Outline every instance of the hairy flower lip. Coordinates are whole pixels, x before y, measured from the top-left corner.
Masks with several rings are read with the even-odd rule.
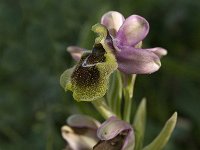
[[[82,64],[82,67],[89,67],[96,66],[98,64],[105,62],[105,56],[104,56],[106,52],[103,48],[102,46],[97,46],[99,47],[94,47],[91,54],[88,55],[84,60]]]
[[[96,33],[100,32],[100,38],[98,37],[96,38],[103,40],[103,42],[99,41],[97,41],[101,43],[95,43],[92,51],[90,52],[86,51],[79,60],[78,64],[74,67],[73,71],[65,71],[61,76],[60,83],[62,87],[66,90],[67,89],[72,91],[74,99],[78,101],[91,101],[96,100],[104,96],[105,95],[108,88],[109,81],[109,77],[112,72],[117,69],[118,66],[116,60],[113,53],[108,50],[110,49],[105,49],[106,44],[102,38],[105,38],[101,35],[103,35],[107,36],[100,30],[106,31],[106,28],[102,28],[97,25],[96,24],[96,28],[93,27],[93,31],[94,29]],[[77,49],[80,50],[81,48]]]

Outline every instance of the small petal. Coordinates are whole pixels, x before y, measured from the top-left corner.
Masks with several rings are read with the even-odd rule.
[[[129,17],[128,17],[120,28],[118,32],[117,31],[116,39],[114,39],[114,41],[115,45],[120,46],[134,46],[145,38],[149,31],[149,25],[147,21],[142,17],[137,15],[133,15]]]
[[[160,58],[164,56],[167,55],[167,50],[163,48],[159,47],[154,47],[156,48],[145,49],[153,52]]]
[[[153,52],[145,49],[139,49],[131,47],[122,47],[122,50],[120,51],[116,51],[116,57],[118,62],[118,66],[119,70],[127,74],[147,74],[152,73],[156,71],[160,68],[161,64],[159,57]]]
[[[123,131],[131,128],[131,126],[127,123],[123,121],[118,119],[115,117],[111,117],[103,123],[97,131],[97,136],[102,140],[109,140],[113,138]]]
[[[100,126],[100,123],[96,120],[90,117],[85,115],[75,114],[71,116],[67,119],[67,124],[70,126],[80,128],[85,128],[83,127],[87,128],[96,129]]]
[[[72,58],[76,61],[79,61],[81,57],[84,52],[84,49],[76,46],[69,46],[68,48],[67,46],[67,51],[71,54]]]
[[[123,23],[125,19],[123,15],[121,13],[114,11],[110,11],[106,13],[102,16],[101,20],[101,24],[105,25],[109,31],[110,34],[114,37],[115,37],[117,32]]]
[[[110,117],[108,120],[103,123],[97,131],[97,135],[101,141],[93,148],[96,150],[100,150],[103,146],[107,148],[108,149],[115,149],[126,150],[133,149],[134,147],[135,142],[133,130],[131,126],[131,125],[124,121],[120,120],[115,117]]]

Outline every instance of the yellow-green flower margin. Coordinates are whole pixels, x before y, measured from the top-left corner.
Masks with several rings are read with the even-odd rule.
[[[97,80],[89,81],[85,74],[83,75],[84,77],[81,77],[81,74],[76,74],[76,71],[81,68],[79,68],[87,57],[92,53],[84,53],[79,63],[74,67],[67,70],[61,75],[60,82],[61,86],[66,90],[70,90],[73,92],[73,96],[75,100],[80,101],[92,101],[100,98],[104,96],[108,88],[109,81],[109,77],[112,72],[117,69],[118,66],[115,57],[111,51],[111,50],[105,41],[107,34],[107,29],[103,26],[99,24],[96,25],[91,29],[99,35],[100,36],[96,38],[94,46],[100,44],[105,51],[104,58],[105,56],[105,61],[96,63],[92,66],[88,66],[87,69],[87,73],[89,72],[90,73],[94,71],[98,74],[98,78]],[[83,78],[83,79],[80,85],[80,81]],[[76,75],[74,78],[74,74]],[[90,83],[87,82],[92,82]]]

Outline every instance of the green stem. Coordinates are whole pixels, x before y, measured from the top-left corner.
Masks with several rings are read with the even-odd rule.
[[[105,100],[106,99],[102,98],[94,101],[92,101],[92,103],[94,106],[105,119],[107,119],[112,116],[116,116],[110,109],[105,102]]]
[[[122,80],[120,72],[118,71],[116,75],[116,79],[117,81],[116,82],[118,83],[117,88],[115,87],[117,89],[118,89],[115,94],[116,95],[117,95],[115,104],[114,104],[115,106],[114,109],[115,107],[114,111],[121,120],[121,106],[122,102],[121,104],[122,100],[122,93],[123,89],[122,91],[123,87],[122,84]]]
[[[133,75],[129,75],[123,74],[123,79],[124,87],[123,91],[124,97],[124,106],[123,119],[128,122],[130,122],[130,118],[131,112],[132,101],[134,86],[136,76],[135,74]]]
[[[116,114],[119,119],[121,119],[121,108],[122,94],[123,90],[122,83],[121,75],[119,71],[118,70],[116,71],[112,74],[110,78],[109,86],[106,96],[106,100],[108,101],[106,101],[111,111],[112,111]]]
[[[125,121],[130,122],[130,118],[131,108],[131,96],[130,98],[129,93],[127,89],[125,89],[123,90],[124,96],[124,109],[123,118]]]

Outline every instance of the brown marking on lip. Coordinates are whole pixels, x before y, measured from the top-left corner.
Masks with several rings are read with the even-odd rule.
[[[96,66],[97,63],[102,63],[106,61],[106,59],[104,55],[106,52],[101,44],[95,44],[93,48],[92,53],[84,54],[76,68],[72,74],[71,79],[72,77],[72,83],[74,83],[77,85],[85,87],[93,85],[98,84],[100,76],[100,73],[97,67]]]
[[[100,140],[93,148],[93,150],[103,150],[101,149],[106,150],[121,150],[125,141],[126,137],[128,134],[129,130],[124,130],[126,131],[123,131],[115,137],[113,139],[107,140]]]

